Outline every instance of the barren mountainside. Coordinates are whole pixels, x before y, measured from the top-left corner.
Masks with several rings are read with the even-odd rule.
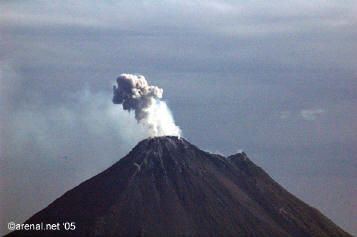
[[[67,221],[76,223],[76,231],[26,232],[13,232],[8,236],[25,236],[25,234],[36,236],[196,236],[272,237],[348,237],[349,235],[314,208],[306,204],[285,190],[266,173],[249,159],[245,153],[241,153],[227,157],[209,153],[201,150],[184,139],[176,137],[156,137],[141,141],[130,153],[106,170],[69,191],[29,219],[25,223],[54,223]]]

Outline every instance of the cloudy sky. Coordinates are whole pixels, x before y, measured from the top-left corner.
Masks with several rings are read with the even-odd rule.
[[[321,211],[350,233],[357,234],[357,189],[356,184],[357,170],[357,2],[352,0],[280,1],[163,1],[123,1],[0,1],[0,8],[0,174],[0,234],[6,232],[6,223],[12,220],[20,223],[71,188],[108,167],[128,152],[137,142],[146,136],[131,114],[122,111],[120,106],[111,104],[112,86],[117,76],[124,73],[141,73],[153,84],[164,88],[164,96],[186,138],[203,149],[228,155],[243,149],[255,163],[261,166],[275,179],[295,195]]]

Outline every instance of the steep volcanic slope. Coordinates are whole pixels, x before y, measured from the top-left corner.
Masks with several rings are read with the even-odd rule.
[[[252,163],[244,153],[231,156],[227,158],[202,151],[185,140],[174,137],[159,137],[143,140],[125,157],[108,169],[66,193],[47,207],[29,219],[26,223],[39,223],[76,222],[76,231],[27,232],[14,232],[8,236],[23,236],[23,233],[47,236],[252,236],[299,237],[350,236],[315,209],[307,205],[289,193],[267,175],[263,170]]]

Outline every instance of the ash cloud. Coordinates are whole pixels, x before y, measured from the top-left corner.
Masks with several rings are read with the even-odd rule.
[[[165,135],[181,136],[181,129],[176,125],[172,115],[166,103],[162,100],[163,93],[163,89],[156,86],[150,85],[148,83],[144,76],[131,74],[121,74],[117,79],[117,86],[113,85],[113,104],[122,104],[123,109],[127,111],[135,111],[135,119],[147,129],[148,135],[152,137],[157,136],[167,136]]]

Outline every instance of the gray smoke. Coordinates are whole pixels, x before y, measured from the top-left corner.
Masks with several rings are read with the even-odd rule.
[[[180,136],[181,132],[180,128],[175,123],[172,115],[166,103],[162,101],[163,89],[156,86],[149,85],[144,76],[140,75],[126,74],[121,74],[117,79],[117,86],[113,86],[113,104],[122,104],[124,110],[130,111],[134,111],[136,120],[146,128],[149,136],[163,136],[167,135]]]

